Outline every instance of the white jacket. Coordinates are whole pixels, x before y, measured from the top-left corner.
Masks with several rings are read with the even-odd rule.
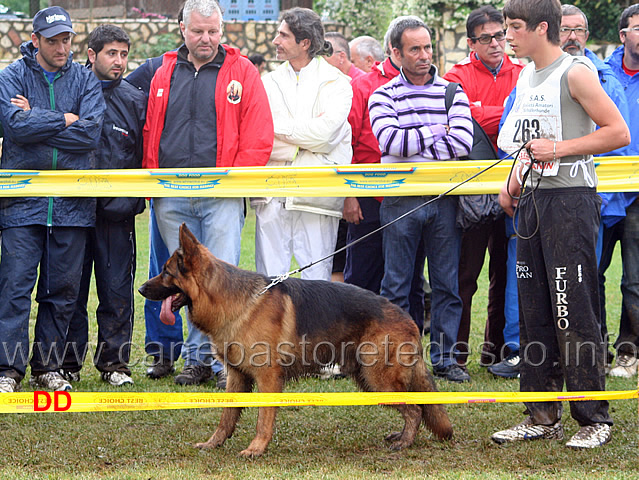
[[[296,75],[289,62],[285,62],[272,72],[262,77],[270,104],[274,123],[274,143],[268,166],[305,166],[350,164],[352,159],[351,138],[351,128],[347,118],[351,108],[352,94],[349,77],[327,63],[323,57],[316,57]],[[329,197],[287,197],[285,205],[287,209],[304,211],[338,217],[342,216],[343,198]],[[252,206],[270,201],[270,198],[255,198],[250,201]]]

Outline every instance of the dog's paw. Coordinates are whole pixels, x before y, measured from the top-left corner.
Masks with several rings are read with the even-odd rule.
[[[265,453],[265,449],[261,449],[251,448],[251,446],[250,445],[247,449],[243,450],[240,452],[240,456],[242,456],[246,458],[255,458],[260,456],[264,454]]]
[[[397,440],[399,441],[395,441],[388,447],[392,450],[396,451],[401,450],[411,445],[412,444],[403,440]]]
[[[402,432],[394,432],[389,434],[385,437],[385,441],[390,442],[395,442],[399,440],[401,438]]]
[[[193,446],[196,448],[203,449],[211,449],[216,448],[220,446],[225,442],[223,441],[215,441],[214,439],[210,439],[210,440],[206,442],[197,443]]]

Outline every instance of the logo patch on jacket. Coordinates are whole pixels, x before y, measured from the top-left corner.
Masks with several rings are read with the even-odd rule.
[[[128,137],[129,133],[128,130],[115,126],[117,125],[112,125],[112,129],[122,134],[123,135]]]
[[[243,89],[242,85],[236,80],[231,80],[228,85],[226,90],[227,96],[227,100],[232,104],[236,104],[240,103],[242,95]]]

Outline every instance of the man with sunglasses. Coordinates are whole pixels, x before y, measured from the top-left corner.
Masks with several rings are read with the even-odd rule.
[[[459,293],[463,303],[462,316],[457,339],[460,350],[468,350],[471,315],[472,298],[477,289],[477,279],[483,266],[486,248],[490,253],[489,275],[490,279],[487,318],[485,330],[485,341],[482,345],[481,365],[486,366],[499,362],[491,368],[497,368],[496,375],[506,377],[518,377],[519,351],[518,316],[513,314],[511,323],[506,319],[504,310],[505,304],[507,244],[504,215],[474,225],[463,233],[459,271]],[[502,12],[487,4],[471,12],[466,22],[467,38],[470,55],[453,67],[444,77],[448,81],[460,83],[470,101],[471,114],[491,138],[496,147],[499,122],[502,115],[504,102],[516,84],[519,73],[524,65],[517,59],[512,60],[504,53],[506,44]],[[467,354],[458,357],[458,361],[466,362]]]
[[[616,366],[610,371],[609,375],[630,378],[637,374],[637,362],[639,346],[639,201],[636,196],[627,198],[623,231],[621,236],[623,267],[622,291],[623,299],[623,308],[619,334],[615,344],[617,355]],[[622,86],[628,105],[636,105],[639,100],[639,3],[630,6],[622,12],[619,23],[619,34],[622,45],[615,50],[605,61],[610,67]],[[627,149],[626,155],[633,156],[639,155],[639,108],[629,108],[629,118],[628,125],[631,131],[632,142]]]

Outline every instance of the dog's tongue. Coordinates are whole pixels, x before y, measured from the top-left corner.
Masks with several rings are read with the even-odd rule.
[[[175,325],[175,315],[172,310],[171,307],[173,300],[176,297],[173,295],[162,301],[160,316],[161,322],[167,325]]]

